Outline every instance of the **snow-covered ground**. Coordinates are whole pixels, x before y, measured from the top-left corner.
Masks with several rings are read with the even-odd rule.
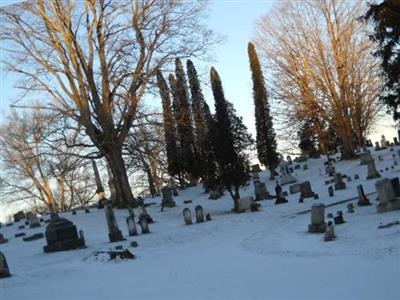
[[[0,280],[0,300],[37,299],[252,299],[361,299],[391,300],[400,299],[400,224],[384,229],[378,229],[378,224],[400,220],[400,210],[381,214],[376,212],[376,194],[369,195],[372,206],[358,207],[354,199],[355,210],[353,214],[346,213],[347,202],[326,208],[326,213],[343,210],[346,223],[335,227],[337,239],[331,242],[323,242],[323,234],[307,234],[307,226],[310,222],[310,213],[302,213],[317,202],[328,204],[357,196],[356,185],[362,183],[367,194],[375,191],[374,180],[366,180],[366,166],[360,166],[358,160],[335,163],[336,170],[351,176],[359,174],[361,179],[348,182],[345,190],[335,192],[335,196],[330,198],[324,181],[329,178],[324,173],[323,159],[307,160],[308,170],[295,170],[298,181],[311,180],[313,190],[319,194],[320,200],[305,199],[303,203],[298,203],[299,194],[289,195],[289,203],[275,206],[272,200],[260,201],[262,206],[260,212],[236,214],[231,213],[232,201],[227,195],[218,200],[209,200],[200,187],[191,188],[183,191],[174,199],[178,206],[161,212],[158,205],[149,207],[148,211],[156,222],[150,225],[151,234],[129,238],[125,221],[126,211],[116,211],[117,221],[127,240],[123,242],[108,243],[107,228],[103,210],[91,210],[90,215],[78,210],[77,216],[70,213],[62,215],[84,230],[87,248],[79,250],[46,254],[42,251],[46,239],[26,243],[13,235],[22,230],[28,234],[44,232],[44,228],[18,230],[18,224],[0,229],[9,242],[0,246],[8,261],[12,277]],[[133,260],[112,260],[96,259],[91,255],[94,251],[111,249],[118,245],[126,246],[137,258]],[[206,213],[211,213],[212,221],[188,226],[183,225],[182,208],[189,207],[194,213],[194,206],[202,204]],[[396,148],[395,152],[381,151],[372,155],[384,154],[385,161],[376,161],[378,171],[393,164],[392,153],[398,153]],[[270,192],[274,193],[274,184],[263,171],[260,179],[266,183]],[[391,178],[399,175],[400,166],[396,166],[395,170],[384,171],[381,176]],[[240,191],[242,196],[253,195],[253,184]],[[130,244],[134,239],[140,246],[132,249]],[[194,202],[186,205],[182,201],[190,199]],[[160,198],[146,200],[160,203]]]

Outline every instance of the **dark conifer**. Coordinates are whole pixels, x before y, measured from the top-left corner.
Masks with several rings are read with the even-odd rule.
[[[256,139],[257,152],[259,161],[267,167],[268,167],[271,173],[271,179],[273,178],[279,159],[277,151],[277,146],[275,134],[273,127],[272,117],[271,117],[265,84],[259,60],[258,58],[253,43],[248,43],[248,52],[253,83],[253,93],[255,108]]]

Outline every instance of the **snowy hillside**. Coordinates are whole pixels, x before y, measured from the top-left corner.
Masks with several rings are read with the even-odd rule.
[[[28,234],[44,231],[46,227],[18,230],[19,222],[10,227],[1,227],[0,232],[10,241],[0,246],[8,261],[12,277],[0,280],[0,300],[36,299],[237,299],[364,299],[389,300],[400,299],[400,225],[378,230],[378,225],[400,220],[400,210],[379,214],[376,209],[374,180],[366,180],[367,166],[361,166],[358,160],[335,163],[336,170],[354,178],[355,173],[361,178],[347,183],[347,189],[335,192],[335,197],[328,197],[328,186],[324,182],[330,178],[324,172],[323,159],[310,159],[301,165],[308,164],[308,170],[295,170],[298,181],[310,180],[314,192],[319,193],[319,200],[304,199],[304,203],[298,203],[299,194],[288,195],[288,204],[275,205],[273,200],[260,201],[261,207],[259,212],[231,213],[232,201],[227,194],[218,200],[209,200],[200,187],[191,188],[180,192],[179,196],[174,198],[177,207],[160,212],[160,198],[145,200],[159,203],[147,208],[155,223],[150,225],[151,234],[128,237],[125,219],[128,211],[122,210],[116,211],[118,223],[127,240],[112,244],[108,242],[106,221],[103,210],[92,209],[89,215],[80,210],[75,216],[68,212],[63,215],[84,231],[87,248],[78,250],[45,254],[41,248],[47,243],[44,239],[24,243],[21,238],[14,238],[15,233],[22,231]],[[336,240],[324,243],[323,234],[311,234],[307,232],[310,216],[309,209],[313,203],[320,202],[326,205],[357,196],[357,184],[363,184],[365,191],[373,205],[359,208],[354,199],[355,213],[347,213],[346,202],[325,208],[325,214],[343,210],[346,223],[335,226]],[[400,174],[398,165],[394,169],[384,170],[393,164],[392,154],[397,152],[397,147],[393,153],[388,150],[373,153],[378,170],[383,170],[382,177],[394,178]],[[91,254],[95,251],[111,249],[119,245],[126,247],[137,257],[133,260],[117,260],[97,259]],[[211,213],[212,220],[204,223],[185,226],[182,217],[182,208],[189,207],[194,213],[194,206],[201,204],[206,213]],[[268,173],[262,172],[260,180],[266,182],[270,193],[274,194],[275,182],[268,180]],[[241,190],[241,196],[254,195],[253,184]],[[138,248],[132,248],[129,244],[134,240],[138,242]],[[384,155],[384,162],[377,159],[377,154]],[[183,200],[194,200],[189,204],[183,204]]]

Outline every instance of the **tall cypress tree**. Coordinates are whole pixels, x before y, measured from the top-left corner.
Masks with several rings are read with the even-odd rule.
[[[271,173],[271,179],[273,179],[276,167],[277,167],[279,159],[277,151],[277,146],[275,133],[273,128],[273,124],[269,106],[267,93],[263,76],[259,60],[256,53],[254,45],[250,42],[248,45],[248,52],[253,83],[253,93],[255,109],[256,140],[257,152],[259,161],[267,167],[268,167]]]
[[[166,147],[168,169],[168,173],[172,176],[179,175],[180,171],[180,167],[176,137],[176,126],[174,116],[171,108],[170,93],[168,86],[161,72],[158,69],[157,76],[157,82],[162,103],[164,124],[164,132]]]
[[[239,188],[247,182],[248,178],[248,165],[244,156],[237,152],[234,145],[234,136],[232,130],[232,119],[230,116],[228,109],[228,104],[225,98],[221,81],[217,72],[214,68],[211,68],[210,75],[213,94],[215,102],[215,122],[214,135],[215,133],[214,143],[216,159],[218,166],[218,181],[222,188],[224,188],[229,191],[234,202],[234,207],[235,211],[238,211]]]

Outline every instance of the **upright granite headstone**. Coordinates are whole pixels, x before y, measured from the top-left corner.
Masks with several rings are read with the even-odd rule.
[[[137,234],[137,230],[135,220],[133,215],[131,215],[126,218],[126,219],[129,235],[130,236],[136,236]]]
[[[254,183],[255,195],[255,199],[256,201],[270,198],[270,195],[268,191],[265,183],[260,181],[255,181]]]
[[[46,229],[45,233],[47,244],[43,249],[45,253],[60,251],[70,250],[85,247],[85,242],[83,239],[79,238],[76,226],[70,221],[64,218],[60,218],[56,213],[52,217],[50,222]]]
[[[371,155],[369,155],[366,160],[368,169],[368,172],[367,179],[372,179],[381,177],[381,176],[377,170],[375,165],[375,161]]]
[[[312,205],[311,210],[311,224],[308,225],[308,232],[313,233],[321,233],[325,232],[326,228],[325,217],[325,208],[324,204],[318,203],[316,203]]]
[[[293,183],[297,181],[291,174],[289,170],[288,164],[286,161],[282,160],[279,165],[280,169],[281,178],[280,179],[280,185],[283,185]]]
[[[106,200],[105,205],[105,209],[104,209],[108,227],[109,233],[108,232],[109,241],[112,242],[116,242],[124,240],[122,233],[118,226],[114,213],[111,200]]]
[[[253,197],[243,197],[239,199],[238,200],[238,210],[239,212],[249,210],[251,205],[254,201]]]
[[[357,205],[358,204],[360,206],[366,206],[371,205],[370,201],[369,200],[366,196],[364,192],[363,187],[362,185],[357,185],[358,199]]]
[[[36,228],[41,226],[40,222],[36,214],[35,213],[31,213],[28,215],[28,219],[30,226],[30,228]]]
[[[141,230],[142,234],[146,234],[150,233],[150,230],[149,229],[147,216],[143,214],[142,213],[139,217],[139,223],[141,227]]]
[[[393,210],[400,209],[400,197],[396,197],[396,193],[391,180],[385,178],[375,182],[375,186],[377,191],[379,200],[379,204],[377,206],[377,211],[380,212],[392,211]]]
[[[311,185],[309,181],[305,181],[300,184],[300,188],[301,196],[303,199],[308,198],[313,198],[315,195],[313,191],[312,190]]]
[[[342,173],[336,173],[334,177],[335,181],[335,185],[334,183],[335,190],[341,190],[346,188],[346,184],[343,182],[343,178],[341,174]]]
[[[327,225],[324,237],[324,241],[333,241],[336,237],[334,231],[334,227],[332,223],[333,222],[328,222],[328,227]]]
[[[22,211],[21,211],[17,212],[17,213],[13,215],[14,221],[14,222],[18,222],[26,218],[25,213]]]
[[[11,276],[7,262],[4,254],[0,250],[0,278],[4,278],[9,277]]]
[[[203,209],[201,205],[197,205],[195,208],[196,219],[196,223],[199,223],[204,222],[204,216]]]
[[[166,186],[161,189],[162,194],[161,211],[163,211],[164,207],[174,207],[176,204],[173,199],[173,194],[171,188],[167,186]]]
[[[276,188],[275,186],[276,198],[275,205],[277,204],[281,204],[289,202],[288,201],[284,196],[282,190],[282,188],[279,184],[277,180],[276,182]]]
[[[186,225],[191,225],[192,223],[192,219],[191,212],[189,208],[185,208],[183,211],[183,215],[184,221]]]

